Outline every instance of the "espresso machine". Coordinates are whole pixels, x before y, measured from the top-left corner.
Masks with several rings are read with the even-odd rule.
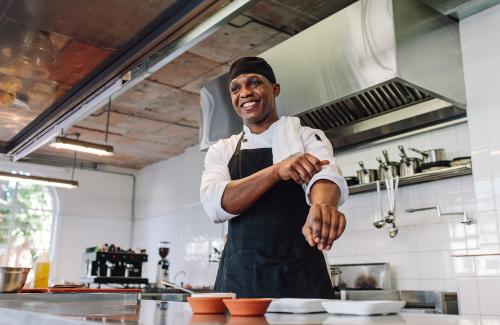
[[[93,284],[97,284],[99,288],[101,284],[119,284],[128,287],[131,285],[139,286],[148,284],[148,279],[142,276],[143,270],[143,264],[147,262],[148,256],[145,250],[137,252],[130,249],[125,251],[114,245],[105,245],[101,247],[88,247],[82,257],[83,259],[80,282],[84,283],[88,285]]]
[[[160,259],[157,264],[156,287],[159,288],[163,288],[164,286],[161,281],[169,281],[169,271],[170,263],[167,258],[170,250],[170,242],[163,241],[158,243],[159,254],[161,258]]]

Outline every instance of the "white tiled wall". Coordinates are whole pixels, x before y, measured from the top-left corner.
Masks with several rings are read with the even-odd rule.
[[[500,304],[497,299],[500,288],[500,249],[499,244],[500,206],[500,120],[498,95],[500,88],[500,41],[498,41],[498,32],[500,28],[500,4],[474,15],[460,22],[460,28],[464,65],[470,138],[473,163],[473,180],[477,203],[477,216],[478,222],[475,228],[471,228],[471,233],[475,232],[477,239],[470,244],[480,246],[474,253],[498,253],[492,256],[464,257],[454,262],[463,266],[462,273],[457,273],[462,312],[467,314],[500,315]]]
[[[379,262],[390,262],[393,284],[393,288],[416,290],[442,290],[457,291],[454,259],[452,255],[464,252],[468,249],[477,249],[479,240],[475,232],[477,225],[465,226],[459,222],[461,216],[449,216],[438,218],[435,210],[412,213],[404,212],[410,208],[419,208],[440,205],[443,212],[461,211],[465,208],[474,218],[475,211],[475,196],[472,175],[399,188],[397,195],[396,218],[399,232],[396,238],[389,238],[388,226],[378,230],[372,225],[373,221],[380,218],[379,205],[376,192],[372,192],[352,195],[348,201],[341,209],[347,215],[348,223],[345,234],[334,244],[334,248],[329,254],[329,261],[333,264]],[[399,160],[397,145],[423,149],[444,148],[448,158],[470,156],[470,146],[468,142],[468,131],[467,124],[459,124],[370,147],[337,154],[337,162],[341,167],[345,175],[355,175],[355,171],[360,168],[356,163],[362,159],[369,168],[377,168],[376,157],[382,157],[381,150],[387,149],[392,160]],[[385,190],[382,194],[383,209],[387,212],[388,202]],[[408,156],[419,156],[410,152]]]

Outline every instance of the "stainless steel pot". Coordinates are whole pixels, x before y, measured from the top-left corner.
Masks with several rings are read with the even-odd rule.
[[[407,158],[406,162],[402,160],[400,166],[400,176],[409,176],[414,175],[421,172],[420,168],[422,160],[418,158]]]
[[[363,162],[359,162],[359,163],[361,170],[356,171],[359,182],[359,184],[366,184],[377,181],[378,179],[378,171],[375,169],[366,169],[364,166]]]
[[[384,180],[393,177],[399,176],[399,172],[400,164],[397,162],[390,161],[388,156],[388,152],[385,150],[382,151],[385,159],[385,163],[382,159],[378,158],[377,159],[380,165],[379,166],[379,176],[380,180]]]
[[[30,268],[18,267],[0,267],[0,292],[16,292],[20,291],[23,287],[26,281]]]
[[[422,155],[424,164],[425,163],[430,163],[434,162],[445,161],[446,159],[445,150],[443,149],[434,149],[422,151],[414,148],[408,148],[408,149],[413,151],[421,155]]]
[[[400,167],[400,176],[410,176],[421,172],[421,167],[422,159],[418,158],[410,158],[407,156],[403,146],[399,145],[398,147],[401,153],[400,154],[401,158]]]

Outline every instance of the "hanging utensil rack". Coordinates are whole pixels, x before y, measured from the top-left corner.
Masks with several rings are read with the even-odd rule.
[[[460,166],[447,168],[435,171],[420,173],[414,175],[408,176],[403,176],[399,178],[399,187],[411,185],[421,183],[434,181],[444,179],[468,175],[472,174],[472,168],[471,164]],[[350,195],[354,194],[366,192],[375,191],[377,187],[375,181],[370,183],[350,186],[349,191]],[[380,187],[385,188],[384,182],[381,182]]]

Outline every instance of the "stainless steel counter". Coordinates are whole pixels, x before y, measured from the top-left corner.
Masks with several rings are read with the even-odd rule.
[[[226,314],[222,315],[192,315],[188,303],[180,302],[160,302],[148,300],[143,301],[137,306],[125,305],[121,306],[102,303],[94,303],[88,300],[82,300],[79,305],[72,301],[67,303],[63,302],[58,303],[58,308],[54,308],[53,303],[42,304],[31,301],[0,299],[0,324],[18,325],[33,324],[40,325],[79,324],[115,323],[126,324],[178,325],[207,324],[216,325],[233,324],[249,325],[270,324],[368,324],[418,325],[422,324],[431,325],[500,325],[500,318],[490,318],[482,320],[478,317],[466,317],[446,315],[434,315],[401,313],[400,315],[364,317],[331,315],[326,313],[301,315],[268,313],[261,317],[232,317]]]

